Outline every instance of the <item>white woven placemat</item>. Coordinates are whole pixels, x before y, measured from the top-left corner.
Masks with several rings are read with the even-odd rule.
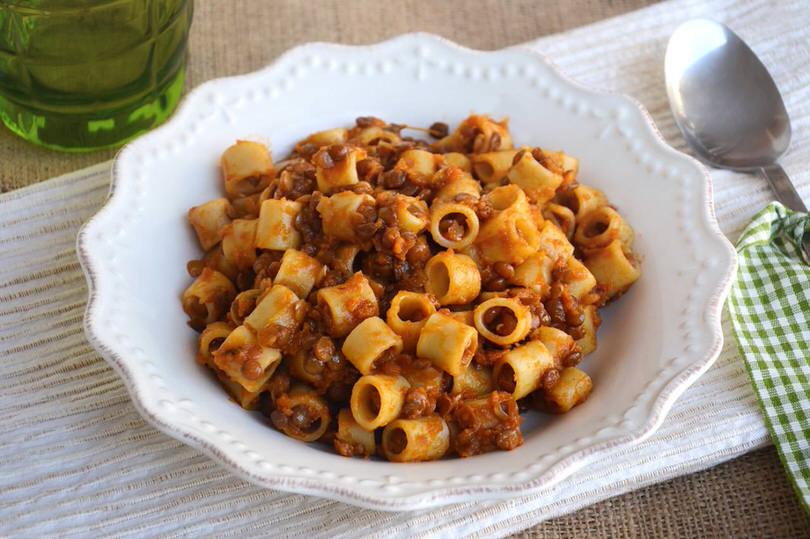
[[[0,535],[185,535],[194,534],[273,535],[290,537],[501,536],[617,494],[719,463],[767,443],[767,434],[733,342],[729,338],[717,364],[680,399],[657,434],[639,445],[616,451],[607,460],[593,464],[546,493],[502,502],[454,505],[430,512],[384,513],[359,509],[326,500],[262,490],[237,479],[200,454],[146,425],[131,405],[121,382],[84,340],[81,324],[87,290],[73,249],[78,226],[99,208],[107,193],[109,165],[104,164],[0,197],[0,514]],[[532,43],[552,58],[570,76],[586,84],[632,94],[648,108],[665,137],[680,150],[684,146],[670,117],[663,88],[663,56],[666,39],[678,22],[694,16],[708,16],[728,23],[744,37],[772,70],[794,122],[794,145],[782,163],[807,199],[810,194],[810,77],[807,29],[810,25],[810,8],[800,0],[738,4],[730,0],[670,2]],[[771,196],[764,181],[749,176],[713,171],[716,210],[723,229],[732,240]]]

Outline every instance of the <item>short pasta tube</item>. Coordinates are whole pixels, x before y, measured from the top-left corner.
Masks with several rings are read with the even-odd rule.
[[[571,209],[575,216],[578,220],[597,208],[606,205],[608,201],[604,194],[600,190],[582,185],[578,186],[560,193],[557,197],[558,203]]]
[[[299,299],[297,295],[284,285],[274,284],[264,296],[260,298],[256,306],[244,320],[244,324],[257,332],[270,325],[281,326],[288,328],[296,328],[303,318],[305,304],[304,300]]]
[[[556,368],[561,369],[565,363],[565,359],[577,348],[574,339],[570,335],[563,331],[553,327],[543,326],[538,329],[539,339],[547,349],[553,359]]]
[[[578,222],[574,238],[574,243],[583,250],[597,249],[605,247],[616,239],[621,242],[626,250],[632,247],[634,234],[632,229],[618,212],[609,206],[603,206],[586,213]]]
[[[554,260],[565,260],[573,256],[574,252],[574,247],[561,230],[550,221],[545,221],[541,227],[539,227],[540,243],[550,257]]]
[[[314,442],[325,434],[330,424],[331,416],[327,402],[312,389],[306,386],[299,386],[291,389],[288,394],[283,394],[277,398],[275,404],[276,408],[271,415],[271,421],[276,428],[291,438],[306,442]]]
[[[456,129],[449,135],[435,142],[433,146],[436,150],[446,152],[479,153],[489,152],[512,148],[512,139],[508,129],[508,120],[504,119],[498,122],[485,115],[470,115],[458,125]]]
[[[479,220],[474,210],[468,205],[450,202],[440,202],[432,204],[430,212],[430,232],[435,242],[448,249],[462,249],[474,243],[479,231]]]
[[[589,305],[583,309],[584,319],[582,326],[583,336],[576,341],[581,353],[583,357],[595,351],[597,347],[597,329],[601,323],[601,319],[595,306]]]
[[[522,263],[515,267],[515,273],[510,283],[531,289],[544,297],[547,295],[550,289],[552,278],[552,274],[555,264],[555,259],[544,249],[542,248],[527,258]]]
[[[528,215],[530,212],[530,205],[525,192],[519,187],[515,185],[507,185],[493,189],[485,195],[493,210],[500,213],[508,211]]]
[[[457,152],[448,152],[443,155],[445,165],[451,167],[456,167],[468,173],[472,172],[472,164],[470,158],[465,155],[465,154]]]
[[[489,341],[502,346],[507,346],[518,342],[524,339],[531,329],[532,316],[528,308],[517,299],[501,297],[488,299],[477,306],[474,311],[474,320],[475,326],[479,333]]]
[[[544,218],[552,223],[560,229],[563,234],[567,237],[569,241],[573,238],[576,226],[576,217],[571,209],[562,205],[554,203],[549,203],[542,209],[542,214]]]
[[[230,199],[238,198],[259,193],[267,187],[274,175],[274,169],[270,151],[264,144],[256,142],[239,140],[222,154],[220,163],[224,178],[226,195]]]
[[[479,295],[481,286],[480,274],[476,263],[468,256],[454,253],[452,249],[437,254],[429,259],[425,267],[425,272],[427,279],[425,286],[426,292],[434,296],[440,305],[461,305],[471,302]]]
[[[625,292],[640,276],[640,272],[637,261],[633,254],[625,252],[622,242],[615,240],[605,247],[586,253],[584,263],[587,268],[594,276],[598,285],[603,289],[605,295],[609,300]]]
[[[300,152],[303,146],[310,144],[318,148],[335,144],[342,144],[346,142],[349,134],[348,129],[342,128],[334,128],[313,133],[296,145],[296,151]]]
[[[222,246],[223,254],[228,262],[234,266],[238,271],[243,272],[251,269],[256,259],[256,249],[255,240],[258,220],[254,219],[236,219],[223,229]]]
[[[357,163],[367,157],[366,151],[357,147],[346,145],[331,145],[320,150],[313,156],[312,161],[316,167],[316,178],[318,189],[326,195],[342,187],[357,184],[359,180],[357,169]]]
[[[495,389],[492,371],[491,367],[474,364],[470,364],[458,375],[454,376],[450,395],[461,395],[465,398],[473,398],[483,396],[489,393]]]
[[[496,388],[511,394],[515,400],[525,397],[540,387],[544,380],[544,375],[549,371],[555,369],[554,361],[550,353],[543,343],[539,341],[531,341],[505,353],[496,364],[493,370],[493,376]]]
[[[226,276],[219,272],[206,267],[190,286],[185,290],[182,296],[182,308],[189,317],[192,324],[203,325],[217,321],[227,312],[231,302],[236,295],[236,289],[231,281]]]
[[[595,278],[592,274],[582,262],[576,258],[572,256],[567,261],[562,277],[563,282],[568,288],[569,294],[581,302],[588,299],[588,297],[594,289],[597,283]]]
[[[212,353],[213,362],[229,379],[239,384],[248,391],[253,392],[258,391],[271,377],[281,359],[281,353],[278,349],[264,347],[258,344],[255,334],[246,326],[242,325],[232,330],[217,350]]]
[[[539,249],[541,242],[541,237],[537,227],[530,214],[517,211],[501,211],[483,223],[475,243],[483,257],[491,262],[504,262],[512,264],[520,264]]]
[[[222,237],[224,227],[229,224],[231,220],[228,214],[230,203],[226,198],[219,198],[191,208],[188,212],[188,219],[194,230],[200,245],[206,252],[219,243]]]
[[[403,344],[403,349],[410,354],[415,351],[420,332],[426,321],[436,310],[434,304],[426,294],[401,290],[392,299],[386,315],[386,322],[393,332],[400,336]]]
[[[560,163],[564,178],[563,187],[570,185],[575,181],[579,171],[579,160],[576,158],[562,151],[555,152],[545,152],[550,154]]]
[[[361,374],[366,375],[371,373],[375,367],[375,362],[383,355],[390,352],[398,354],[403,350],[403,339],[397,334],[380,318],[375,316],[367,318],[358,324],[345,339],[342,348],[342,352]]]
[[[410,385],[404,377],[387,375],[364,375],[358,379],[353,387],[350,400],[350,406],[353,417],[360,427],[366,430],[372,431],[377,428],[385,426],[399,416],[404,402],[405,393]]]
[[[325,271],[325,266],[316,259],[300,251],[292,249],[287,249],[284,254],[274,282],[276,284],[285,286],[291,290],[300,298],[306,298],[312,289],[320,280],[323,276]]]
[[[481,193],[481,186],[479,182],[472,178],[469,174],[458,168],[452,167],[445,167],[438,172],[434,177],[434,183],[443,185],[435,194],[433,199],[434,205],[438,202],[452,202],[457,200],[456,197],[460,195],[465,195],[469,198],[478,199]]]
[[[496,184],[500,182],[504,179],[512,166],[512,163],[517,153],[517,150],[501,150],[503,151],[490,152],[478,154],[472,156],[472,169],[476,178],[485,184]]]
[[[401,143],[401,137],[393,131],[387,130],[379,126],[371,126],[363,128],[356,128],[351,131],[350,141],[362,146],[375,146],[381,143],[387,143],[393,145]]]
[[[375,198],[368,194],[359,194],[348,191],[344,191],[321,199],[316,209],[320,215],[324,233],[328,236],[339,240],[356,243],[359,239],[356,232],[356,220],[359,208],[365,205],[375,207]]]
[[[401,230],[417,234],[427,228],[430,222],[428,206],[424,201],[414,197],[400,194],[395,194],[392,204],[393,211],[396,218],[397,225]]]
[[[522,188],[530,200],[539,204],[544,204],[553,198],[557,189],[564,181],[561,174],[551,170],[533,156],[535,152],[521,151],[516,158],[507,174],[508,181]]]
[[[361,322],[367,318],[379,315],[379,308],[377,298],[367,279],[361,272],[357,272],[343,284],[319,289],[317,293],[317,303],[323,316],[329,335],[333,337],[345,337]]]
[[[297,249],[301,242],[301,236],[294,224],[297,216],[301,209],[301,203],[283,199],[269,199],[264,201],[261,206],[256,233],[256,247],[264,249],[278,250]]]
[[[430,316],[422,329],[417,344],[417,357],[429,359],[435,366],[453,376],[461,374],[470,362],[478,347],[478,334],[475,329],[456,320],[445,312],[437,312]]]
[[[254,309],[262,294],[262,289],[254,288],[239,292],[230,305],[229,316],[230,322],[236,325],[242,325],[245,319]]]
[[[197,357],[197,362],[211,368],[215,368],[212,358],[212,353],[218,349],[233,329],[231,325],[225,322],[215,322],[207,325],[200,335]]]
[[[204,256],[202,260],[205,266],[221,273],[230,279],[235,280],[239,273],[236,267],[229,261],[225,257],[220,243],[207,252]]]
[[[545,390],[544,394],[545,400],[552,412],[557,413],[564,413],[569,411],[574,407],[584,402],[590,394],[592,389],[592,381],[588,374],[581,370],[575,367],[570,367],[565,369],[561,372],[559,382],[550,389]]]
[[[256,391],[248,391],[240,384],[230,379],[223,373],[217,370],[215,373],[221,385],[234,401],[246,410],[254,410],[258,408],[260,396],[264,389],[264,386]],[[278,362],[273,365],[273,371],[278,364]]]
[[[442,165],[443,157],[425,150],[411,149],[402,153],[394,168],[405,172],[413,180],[420,183],[427,183]]]
[[[366,458],[373,456],[376,450],[376,444],[374,432],[362,428],[355,420],[350,409],[341,409],[338,414],[338,421],[337,432],[334,439],[335,450],[343,456],[350,457],[356,456]]]
[[[450,432],[448,426],[442,418],[437,416],[431,416],[415,419],[398,419],[386,425],[382,435],[382,445],[383,453],[388,460],[394,462],[414,462],[435,460],[439,459],[448,451],[450,443]]]

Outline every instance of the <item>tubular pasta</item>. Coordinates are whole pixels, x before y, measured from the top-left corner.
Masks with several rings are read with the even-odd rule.
[[[493,372],[493,378],[497,388],[510,393],[515,400],[525,397],[535,390],[540,387],[545,373],[556,367],[552,356],[544,344],[539,341],[531,341],[507,352],[495,366]]]
[[[287,249],[283,255],[279,269],[274,281],[276,284],[283,285],[290,289],[300,298],[306,298],[309,294],[313,287],[317,284],[324,274],[324,265],[317,260],[300,251],[292,249]]]
[[[473,114],[451,128],[442,122],[423,127],[392,123],[370,116],[358,117],[354,125],[324,129],[299,140],[287,158],[275,164],[267,144],[238,140],[220,156],[223,196],[190,208],[187,218],[204,253],[185,268],[194,279],[180,297],[191,328],[200,333],[196,343],[197,362],[210,368],[223,388],[243,409],[260,409],[275,429],[297,440],[327,444],[342,456],[415,462],[513,449],[522,444],[521,411],[565,413],[586,399],[592,388],[591,377],[574,367],[596,350],[601,307],[622,295],[641,276],[632,227],[599,189],[581,183],[579,160],[561,151],[514,145],[507,121]]]
[[[437,416],[416,419],[398,419],[388,424],[383,431],[382,442],[383,451],[387,459],[393,462],[411,462],[435,460],[441,458],[449,449],[450,430],[444,420]]]
[[[240,140],[225,151],[221,158],[221,166],[224,178],[225,191],[229,199],[237,198],[258,193],[265,189],[274,175],[273,163],[269,149],[263,144],[257,142],[245,141]]]
[[[510,182],[520,187],[533,202],[544,204],[553,198],[557,189],[563,182],[562,174],[551,171],[535,159],[533,152],[523,151],[518,154],[506,176]]]
[[[404,401],[404,394],[410,385],[405,378],[400,376],[378,375],[367,375],[360,378],[353,387],[350,402],[352,415],[359,426],[367,430],[372,430],[386,425],[395,419],[401,411]]]
[[[386,324],[402,339],[403,349],[407,352],[415,351],[419,335],[428,318],[437,310],[427,294],[407,291],[399,291],[392,299],[386,315]]]
[[[497,184],[504,179],[512,166],[513,161],[517,153],[517,150],[502,150],[504,151],[490,152],[478,154],[472,157],[472,169],[476,177],[484,184]]]
[[[366,278],[362,273],[358,272],[342,285],[332,287],[322,288],[317,292],[317,301],[323,315],[329,334],[334,337],[343,337],[348,335],[363,319],[380,314],[377,299]]]
[[[432,206],[430,212],[430,230],[434,241],[445,248],[452,249],[462,249],[471,245],[475,240],[479,231],[479,221],[475,211],[467,205],[448,202],[438,202]]]
[[[551,410],[556,413],[562,413],[567,412],[577,405],[585,401],[590,394],[592,387],[592,379],[584,372],[574,367],[570,367],[563,370],[557,384],[545,392],[545,399]]]
[[[620,241],[626,249],[631,249],[633,241],[633,231],[617,211],[608,206],[602,206],[587,213],[579,220],[574,237],[574,243],[584,250],[591,250],[605,247],[615,240]]]
[[[491,298],[478,305],[474,312],[474,320],[475,326],[479,333],[489,341],[502,346],[506,346],[523,340],[531,328],[531,315],[529,309],[516,299],[510,298]]]
[[[478,269],[474,261],[466,255],[456,254],[451,250],[436,255],[429,260],[425,267],[427,279],[424,290],[434,296],[440,305],[461,305],[469,302],[479,295],[481,283]]]
[[[256,259],[256,250],[255,241],[257,226],[257,219],[252,219],[248,220],[242,219],[236,219],[226,226],[223,232],[222,243],[222,247],[223,253],[228,263],[233,265],[240,272],[245,271],[251,268]]]
[[[192,321],[209,324],[218,320],[227,312],[230,304],[236,295],[236,289],[229,279],[221,273],[204,267],[199,277],[184,291],[182,298],[183,309]]]
[[[578,221],[588,213],[598,208],[607,204],[607,199],[603,193],[596,189],[581,185],[579,185],[558,195],[559,204],[567,207],[572,210],[575,216]]]
[[[636,259],[630,254],[626,253],[620,240],[615,240],[605,247],[588,253],[585,258],[584,264],[593,275],[597,283],[603,290],[607,298],[613,298],[625,292],[639,277],[640,273]]]
[[[421,331],[417,346],[417,356],[428,359],[438,368],[453,376],[460,374],[469,364],[478,346],[477,332],[471,327],[459,322],[449,315],[442,312],[437,312],[429,317]]]
[[[256,247],[264,249],[279,250],[294,249],[298,248],[301,242],[301,235],[294,226],[295,219],[301,209],[301,203],[284,199],[270,199],[262,202],[256,233]]]
[[[225,226],[229,224],[231,220],[228,214],[230,203],[226,198],[219,198],[191,208],[188,213],[188,220],[194,229],[200,245],[202,249],[207,251],[217,245],[222,238],[223,230]]]
[[[371,317],[364,320],[353,329],[346,338],[341,351],[362,375],[370,374],[375,366],[375,362],[387,352],[393,352],[397,354],[403,350],[403,340],[383,320],[377,317]]]
[[[357,171],[357,163],[367,157],[366,151],[359,148],[343,146],[348,149],[345,155],[342,159],[335,161],[333,158],[317,157],[325,154],[329,155],[327,148],[323,148],[316,153],[316,157],[312,158],[317,162],[330,164],[331,166],[316,165],[316,178],[318,189],[324,193],[331,193],[341,187],[353,185],[359,182]]]

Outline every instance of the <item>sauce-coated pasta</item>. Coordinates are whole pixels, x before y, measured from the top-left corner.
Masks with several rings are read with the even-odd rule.
[[[421,130],[368,117],[358,118],[354,127],[323,130],[299,142],[287,159],[275,162],[266,145],[240,140],[222,154],[223,196],[190,209],[188,216],[204,255],[187,265],[194,281],[182,295],[182,306],[199,336],[198,362],[211,369],[233,399],[246,409],[259,408],[276,430],[301,441],[327,443],[344,457],[381,457],[396,462],[411,462],[513,449],[523,443],[520,410],[566,413],[589,397],[593,381],[576,365],[596,348],[600,308],[625,292],[640,276],[632,228],[601,191],[578,183],[579,160],[562,152],[533,147],[515,147],[506,121],[473,114],[452,131],[443,123]],[[433,143],[404,135],[407,130],[429,133]]]

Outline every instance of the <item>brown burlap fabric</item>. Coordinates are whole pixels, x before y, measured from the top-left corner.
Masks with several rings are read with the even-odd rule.
[[[433,32],[475,48],[494,49],[534,39],[645,6],[649,0],[619,0],[497,1],[359,0],[355,1],[241,0],[198,0],[191,40],[190,88],[211,78],[250,71],[265,65],[290,46],[309,41],[334,41],[346,43],[370,43],[404,32],[419,30]],[[795,537],[810,536],[810,527],[784,475],[774,448],[768,448],[700,473],[693,474],[602,502],[573,514],[542,523],[523,533],[528,537]],[[75,155],[58,154],[32,146],[0,129],[0,190],[8,191],[112,158],[112,151]]]

